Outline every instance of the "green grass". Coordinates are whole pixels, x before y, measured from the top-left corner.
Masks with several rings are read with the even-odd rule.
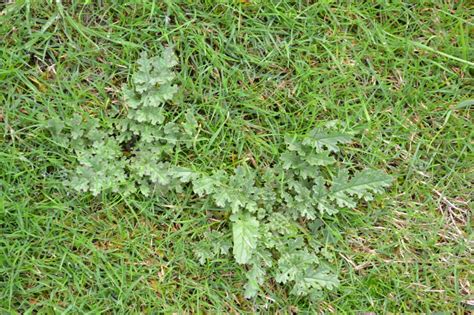
[[[460,102],[473,98],[473,10],[466,1],[316,1],[295,1],[174,1],[154,2],[130,1],[120,5],[98,0],[87,4],[49,4],[45,1],[21,1],[0,7],[0,224],[0,309],[5,312],[83,313],[114,312],[126,313],[152,310],[202,312],[310,312],[315,311],[351,313],[360,311],[395,312],[463,312],[472,296],[472,194],[473,138],[472,105]],[[340,260],[335,267],[340,273],[341,286],[314,303],[288,295],[288,288],[268,281],[257,299],[248,301],[243,298],[244,271],[232,259],[220,258],[200,266],[193,255],[193,245],[209,227],[226,224],[204,206],[198,209],[190,207],[191,194],[167,196],[165,200],[149,200],[139,197],[126,199],[116,195],[76,195],[63,187],[64,168],[71,168],[75,158],[51,139],[43,126],[45,120],[54,117],[65,118],[79,112],[100,117],[103,124],[120,104],[119,90],[133,69],[133,63],[144,49],[154,55],[162,44],[173,44],[180,60],[179,79],[181,94],[173,115],[178,116],[190,107],[201,115],[201,129],[211,140],[197,144],[194,156],[180,162],[207,172],[217,167],[227,169],[253,161],[262,166],[271,162],[282,149],[282,138],[285,133],[303,134],[317,124],[337,120],[357,133],[358,145],[347,147],[344,153],[354,163],[383,169],[398,179],[385,196],[354,211],[340,213],[325,227]]]

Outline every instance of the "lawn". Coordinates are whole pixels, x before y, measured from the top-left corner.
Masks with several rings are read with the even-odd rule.
[[[170,1],[25,1],[0,4],[0,311],[7,313],[147,313],[152,311],[198,313],[431,312],[464,313],[472,306],[473,260],[472,208],[473,156],[473,24],[474,8],[464,1]],[[190,108],[199,115],[200,130],[206,140],[195,144],[193,158],[177,155],[175,161],[200,171],[229,170],[246,163],[256,168],[272,163],[283,150],[285,134],[303,135],[316,126],[332,122],[354,134],[354,143],[343,148],[343,154],[350,163],[382,170],[395,178],[386,193],[353,209],[346,209],[326,220],[323,232],[329,248],[334,254],[332,264],[339,276],[340,286],[315,300],[289,294],[289,287],[268,279],[254,299],[243,298],[246,268],[227,255],[199,263],[194,249],[206,231],[220,227],[229,234],[227,216],[197,201],[191,190],[154,199],[136,195],[77,193],[62,184],[77,161],[72,153],[54,140],[45,126],[50,118],[65,120],[77,114],[99,118],[103,125],[122,108],[121,86],[129,81],[141,52],[157,55],[166,45],[173,45],[180,64],[177,69],[178,97],[169,115],[178,117]]]

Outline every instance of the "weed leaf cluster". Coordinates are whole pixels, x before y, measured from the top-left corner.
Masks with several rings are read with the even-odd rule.
[[[344,208],[354,208],[362,201],[369,201],[391,184],[391,177],[380,171],[369,169],[355,171],[344,162],[340,148],[352,141],[352,136],[330,128],[316,128],[303,137],[289,136],[285,138],[286,149],[271,166],[260,169],[241,164],[231,173],[218,169],[206,175],[175,163],[175,157],[180,151],[193,150],[192,144],[198,133],[198,125],[194,112],[188,111],[181,122],[167,120],[167,108],[178,92],[173,68],[179,63],[171,48],[166,48],[160,57],[149,57],[144,53],[137,62],[137,70],[122,91],[125,114],[114,118],[110,126],[101,126],[97,118],[77,116],[65,121],[50,120],[48,126],[55,140],[75,152],[77,163],[65,184],[78,192],[89,192],[96,196],[102,193],[141,194],[147,197],[159,198],[170,191],[179,192],[189,188],[198,198],[196,202],[206,202],[229,213],[229,231],[212,230],[204,234],[195,249],[196,259],[201,263],[220,255],[232,254],[236,262],[246,266],[245,297],[251,298],[257,295],[262,284],[269,278],[291,287],[291,294],[303,296],[318,297],[323,289],[332,289],[338,285],[333,256],[327,250],[315,223],[325,216],[334,215]]]

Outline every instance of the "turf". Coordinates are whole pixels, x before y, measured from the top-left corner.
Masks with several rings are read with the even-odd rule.
[[[472,206],[473,126],[472,115],[474,52],[472,44],[474,10],[467,1],[298,1],[125,1],[48,2],[44,1],[15,1],[0,6],[0,309],[7,313],[76,313],[195,312],[199,313],[258,312],[451,312],[464,313],[472,302],[473,262]],[[210,227],[226,223],[210,214],[206,207],[190,207],[191,195],[171,195],[160,201],[106,194],[96,197],[75,194],[62,186],[66,170],[75,159],[48,136],[43,123],[52,117],[66,118],[78,112],[100,117],[103,125],[120,104],[120,86],[126,82],[141,51],[158,53],[161,45],[173,44],[180,61],[179,80],[181,95],[173,114],[178,116],[191,107],[202,116],[201,127],[211,140],[196,146],[191,166],[206,172],[216,167],[230,169],[242,163],[266,164],[274,160],[282,148],[283,134],[303,134],[317,124],[335,120],[357,133],[357,145],[346,148],[344,154],[355,163],[383,169],[397,178],[387,195],[355,210],[339,213],[327,228],[327,235],[340,259],[333,263],[340,274],[341,286],[316,303],[289,295],[287,287],[267,282],[256,300],[243,299],[244,270],[229,258],[220,258],[199,266],[193,254],[193,243]]]

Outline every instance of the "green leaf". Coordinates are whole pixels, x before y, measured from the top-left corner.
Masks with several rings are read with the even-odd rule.
[[[82,118],[80,115],[76,114],[74,114],[72,119],[69,122],[71,130],[71,138],[75,140],[80,138],[83,136],[84,132],[82,120]]]
[[[170,46],[165,48],[162,55],[162,59],[164,64],[171,68],[172,67],[176,66],[178,64],[178,60],[175,54],[174,53],[173,48]]]
[[[305,149],[301,142],[296,139],[296,137],[286,136],[285,137],[285,142],[287,146],[287,150],[291,151],[296,152],[300,155],[304,156],[305,154]]]
[[[136,86],[136,90],[138,93],[142,93],[146,91],[152,87],[155,83],[152,79],[151,72],[153,68],[152,61],[148,56],[146,52],[143,52],[140,57],[137,61],[138,66],[139,64],[138,70],[133,77],[133,82]]]
[[[310,252],[306,249],[296,250],[289,248],[287,253],[283,254],[278,261],[278,271],[275,277],[275,280],[280,283],[286,283],[289,281],[296,281],[302,278],[304,275],[305,270],[306,270],[314,264],[317,264],[319,261],[315,254]]]
[[[305,155],[305,159],[308,163],[309,164],[313,166],[327,166],[335,163],[337,161],[331,155],[330,157],[328,152],[322,152],[318,153],[311,153],[306,156]]]
[[[158,93],[160,94],[163,99],[163,100],[168,101],[172,99],[173,99],[174,95],[177,93],[178,89],[177,85],[173,85],[169,83],[168,83],[160,86]]]
[[[346,206],[352,208],[356,206],[356,201],[350,196],[355,196],[368,201],[373,199],[373,193],[380,193],[384,191],[383,188],[388,186],[391,184],[392,178],[384,173],[379,171],[369,170],[365,170],[356,174],[349,181],[348,170],[341,169],[334,181],[329,193],[329,197],[333,200],[337,202],[338,205],[342,207]]]
[[[326,288],[331,290],[339,285],[339,282],[336,275],[327,270],[320,268],[320,269],[310,272],[309,273],[305,275],[305,281],[310,282],[313,287],[318,288]]]
[[[53,119],[48,120],[47,124],[48,128],[53,135],[54,136],[59,136],[62,130],[64,129],[65,125],[63,121],[61,119],[57,118],[53,118]]]
[[[295,221],[299,218],[306,218],[312,220],[316,218],[317,214],[315,210],[313,196],[312,198],[311,192],[305,184],[294,180],[288,181],[288,186],[291,188],[290,193],[284,193],[282,194],[286,202],[285,206],[288,212],[293,218]]]
[[[295,235],[299,231],[296,223],[287,216],[286,216],[282,213],[275,212],[270,216],[269,221],[267,224],[267,226],[270,230],[278,233],[282,235]]]
[[[123,86],[122,89],[122,93],[125,104],[130,108],[135,109],[139,107],[142,103],[141,98],[137,97],[134,90],[126,86]]]
[[[166,141],[172,144],[176,144],[177,142],[180,138],[182,133],[181,130],[178,125],[173,122],[168,122],[164,127],[164,132]]]
[[[249,262],[257,246],[259,235],[259,222],[253,217],[248,214],[233,214],[230,218],[233,223],[232,225],[233,237],[233,253],[237,263],[241,264],[245,264]]]
[[[187,111],[185,115],[185,117],[186,121],[182,123],[183,128],[185,133],[189,136],[194,136],[197,132],[198,127],[198,123],[193,112],[191,111]]]
[[[77,159],[80,164],[75,170],[71,180],[68,184],[78,191],[90,191],[94,196],[104,191],[108,191],[117,192],[127,185],[127,176],[125,172],[125,167],[127,163],[121,156],[121,152],[119,144],[112,139],[108,139],[104,142],[95,143],[95,146],[83,151],[77,152]]]
[[[285,152],[281,154],[280,158],[283,163],[283,168],[287,170],[290,169],[298,169],[303,165],[305,165],[305,163],[296,152]]]
[[[171,99],[176,91],[176,86],[171,86],[170,84],[174,79],[176,74],[170,69],[177,65],[177,60],[171,48],[166,48],[160,57],[155,57],[149,58],[146,52],[142,53],[140,58],[138,59],[137,64],[139,65],[138,70],[133,76],[132,79],[135,86],[135,91],[140,94],[150,93],[157,89],[158,85],[162,85],[158,89],[163,89],[158,93],[166,100]]]
[[[255,297],[257,294],[261,285],[263,284],[265,275],[266,274],[265,269],[262,268],[259,264],[255,263],[256,264],[253,264],[251,268],[246,274],[247,282],[244,287],[245,291],[244,296],[248,299]]]
[[[373,199],[373,193],[381,193],[384,191],[384,187],[389,187],[393,180],[392,177],[388,175],[381,171],[367,169],[363,171],[354,175],[351,180],[347,188],[347,193],[351,195],[357,195],[358,198],[362,198],[368,201]]]
[[[170,171],[171,176],[178,179],[183,183],[187,183],[192,181],[193,179],[197,177],[196,173],[195,173],[189,169],[183,167],[175,166]]]
[[[151,125],[161,124],[163,123],[165,119],[164,112],[163,108],[159,107],[142,107],[144,108],[134,109],[130,109],[128,113],[128,118],[131,119],[135,120],[138,122],[147,122],[153,124]]]
[[[338,152],[339,150],[338,145],[341,144],[351,143],[351,135],[336,132],[328,131],[318,128],[314,128],[309,134],[302,142],[303,145],[307,145],[313,148],[318,152],[322,152],[326,149],[332,152]]]
[[[156,183],[163,186],[170,184],[171,180],[171,176],[169,172],[170,166],[168,162],[159,162],[156,166],[156,167],[149,169],[148,174],[146,174],[150,176],[150,180],[154,183]]]
[[[220,170],[214,172],[212,176],[203,175],[199,178],[193,181],[193,191],[201,197],[207,195],[211,195],[220,189],[220,188],[226,180],[226,173]]]
[[[296,152],[284,152],[280,158],[283,163],[282,167],[287,170],[291,169],[296,171],[298,175],[305,179],[310,178],[314,178],[320,174],[319,167],[312,165],[305,161],[303,157],[299,156]]]
[[[330,198],[335,201],[341,207],[345,207],[354,208],[356,205],[356,201],[350,197],[347,193],[350,188],[349,183],[349,177],[347,169],[341,169],[338,174],[335,178],[332,184],[330,191]]]
[[[312,268],[307,268],[295,281],[295,283],[291,292],[293,295],[303,296],[314,293],[314,291],[319,291],[324,288],[331,290],[339,285],[339,282],[336,275],[325,269],[319,268],[316,270]]]
[[[221,255],[227,255],[231,247],[231,243],[229,238],[228,238],[222,233],[218,231],[209,231],[204,233],[204,236],[200,242],[196,246],[194,250],[195,257],[196,256],[201,264],[204,264],[205,262]]]

